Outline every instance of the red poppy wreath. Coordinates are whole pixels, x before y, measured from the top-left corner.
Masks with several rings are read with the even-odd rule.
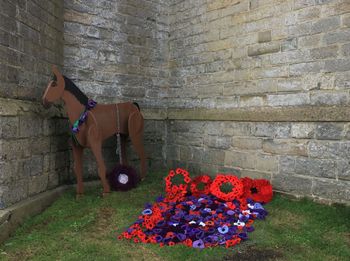
[[[243,191],[243,185],[240,179],[234,176],[228,175],[218,174],[217,176],[211,185],[210,189],[211,193],[212,194],[218,198],[227,201],[231,201],[238,198],[242,195]],[[222,191],[221,190],[221,186],[225,183],[229,183],[232,185],[232,189],[230,192],[226,193]]]

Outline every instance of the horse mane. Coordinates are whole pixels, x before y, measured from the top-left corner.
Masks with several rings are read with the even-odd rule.
[[[79,102],[85,106],[89,105],[88,104],[88,98],[74,83],[74,82],[67,77],[63,75],[63,76],[65,83],[65,89],[75,96]],[[57,77],[54,75],[52,79],[52,80],[57,81]]]

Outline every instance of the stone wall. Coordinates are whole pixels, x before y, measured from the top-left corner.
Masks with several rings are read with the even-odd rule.
[[[167,87],[167,78],[168,30],[166,6],[163,1],[123,0],[93,1],[67,1],[65,3],[64,25],[65,29],[64,65],[66,74],[72,78],[82,90],[92,98],[102,102],[115,102],[129,100],[137,101],[142,106],[157,106],[162,103],[161,99],[164,95]]]
[[[67,123],[60,104],[50,111],[43,111],[39,100],[50,75],[50,64],[57,64],[90,97],[101,103],[128,101],[138,101],[146,118],[145,145],[151,171],[183,165],[195,173],[233,172],[240,176],[264,177],[271,180],[276,190],[297,195],[304,195],[328,201],[350,202],[349,184],[350,126],[349,106],[350,68],[350,3],[346,0],[172,0],[110,0],[96,1],[30,0],[16,1],[2,0],[0,7],[0,208],[6,207],[22,199],[74,179],[71,173],[71,156],[68,146]],[[117,161],[115,154],[116,140],[112,138],[105,143],[104,154],[109,170]],[[86,179],[97,177],[96,162],[88,151],[85,155],[84,175]],[[139,161],[130,147],[129,156],[132,165],[137,167]]]
[[[349,109],[350,65],[349,61],[350,31],[350,2],[346,0],[323,1],[275,0],[215,0],[209,1],[191,0],[187,1],[174,1],[170,2],[169,26],[170,30],[169,47],[169,87],[168,96],[169,114],[167,160],[169,164],[186,166],[196,172],[234,172],[241,176],[260,177],[270,179],[277,190],[297,195],[305,195],[327,200],[350,202],[349,151],[349,117],[343,112]],[[325,112],[330,112],[330,117],[325,117]]]
[[[51,64],[63,65],[63,1],[55,0],[40,1],[36,0],[1,0],[0,5],[0,210],[18,201],[57,186],[65,180],[67,176],[69,165],[67,149],[67,134],[66,121],[58,108],[48,111],[44,111],[40,103],[41,97],[49,78]]]
[[[214,0],[210,1],[191,0],[187,1],[171,1],[170,10],[170,34],[169,45],[170,87],[168,95],[170,105],[176,107],[217,107],[228,108],[268,106],[333,105],[349,104],[349,91],[350,65],[349,61],[350,27],[350,3],[346,0],[321,1],[317,0]]]

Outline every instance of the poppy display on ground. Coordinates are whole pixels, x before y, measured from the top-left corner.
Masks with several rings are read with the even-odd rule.
[[[254,231],[253,223],[255,219],[264,219],[268,212],[262,207],[272,199],[272,187],[269,180],[244,178],[240,179],[230,174],[217,174],[213,181],[208,175],[198,176],[191,181],[189,173],[185,170],[179,168],[171,171],[165,179],[166,185],[166,196],[157,198],[154,204],[147,203],[136,221],[117,238],[132,240],[136,243],[153,243],[162,246],[172,246],[179,244],[200,249],[222,245],[228,248],[248,239],[248,233]],[[172,179],[177,175],[183,175],[183,184],[174,185]],[[222,186],[227,183],[231,185],[231,191],[226,192],[222,191]],[[201,182],[205,185],[203,189],[197,188]]]

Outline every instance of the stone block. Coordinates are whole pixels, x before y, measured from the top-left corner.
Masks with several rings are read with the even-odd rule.
[[[291,174],[276,174],[278,175],[273,175],[272,180],[272,184],[274,189],[276,190],[285,192],[290,193],[294,195],[311,195],[312,181],[311,179],[293,175]]]
[[[292,64],[290,67],[290,76],[298,76],[303,75],[307,73],[317,73],[321,71],[325,66],[323,62],[321,61],[314,61],[306,63],[302,63]],[[327,60],[326,63],[328,62]]]
[[[250,107],[263,106],[265,101],[265,97],[261,97],[255,96],[256,97],[245,96],[241,96],[240,99],[240,104],[239,102],[240,107]]]
[[[342,139],[343,136],[344,124],[340,123],[320,123],[316,125],[315,133],[316,139],[325,140],[338,140]]]
[[[212,150],[204,150],[202,154],[202,162],[205,164],[209,164],[213,165],[222,166],[224,165],[225,155],[225,151],[218,150],[214,150],[210,149]]]
[[[350,44],[345,44],[341,46],[341,54],[345,56],[350,56]]]
[[[255,169],[259,171],[270,172],[276,172],[278,169],[278,164],[277,157],[273,155],[263,154],[258,153],[256,156],[255,161]]]
[[[314,7],[310,8],[307,8],[299,10],[297,14],[297,21],[299,22],[303,22],[313,20],[319,18],[320,14],[320,8],[318,7]]]
[[[266,54],[279,52],[281,49],[281,48],[280,44],[275,42],[270,42],[272,43],[268,43],[251,46],[248,47],[248,56],[257,56]]]
[[[340,17],[338,16],[332,16],[334,17],[329,17],[321,19],[320,19],[312,24],[311,31],[310,33],[312,34],[316,34],[318,33],[331,31],[337,29],[339,26],[340,28]]]
[[[282,42],[281,47],[281,51],[283,52],[292,50],[296,50],[298,47],[298,40],[295,36],[294,38],[289,38]]]
[[[4,161],[8,160],[25,158],[30,156],[30,144],[29,140],[25,139],[22,139],[18,140],[0,140],[0,161]]]
[[[250,136],[252,132],[252,128],[253,128],[252,124],[245,122],[225,122],[223,126],[225,127],[221,128],[220,128],[223,132],[223,136],[224,135],[231,136]],[[217,128],[217,132],[218,130],[219,128]],[[222,134],[218,134],[218,135],[222,135]]]
[[[29,176],[36,176],[42,174],[43,168],[43,158],[40,154],[40,156],[33,156],[29,159],[25,160],[24,165],[24,173],[25,173]]]
[[[347,159],[343,160],[337,161],[337,168],[336,166],[337,172],[337,176],[339,180],[350,180],[350,164],[349,160],[345,160]]]
[[[350,15],[348,14],[346,14],[342,16],[342,26],[346,27],[350,27]]]
[[[310,141],[308,150],[309,152],[309,156],[311,157],[325,159],[337,159],[345,157],[348,158],[347,151],[341,148],[341,144],[340,142],[320,141]]]
[[[18,117],[1,117],[0,115],[0,138],[8,139],[9,138],[14,138],[18,136],[19,132],[19,122]]]
[[[277,94],[267,95],[267,104],[270,106],[290,106],[301,105],[305,105],[310,103],[310,99],[309,94],[305,93],[299,93],[295,94]]]
[[[208,148],[221,149],[225,150],[231,147],[231,137],[225,136],[216,136],[210,135],[205,139],[204,140],[204,144],[208,146]]]
[[[250,150],[258,150],[262,148],[262,145],[263,139],[256,138],[252,137],[233,137],[232,140],[232,146],[236,148]]]
[[[295,161],[296,162],[295,167],[295,172],[302,175],[314,177],[334,178],[335,180],[335,172],[336,166],[335,161],[331,160],[307,158],[305,157],[297,157]]]
[[[48,173],[41,173],[41,175],[39,175],[32,177],[31,178],[28,185],[28,195],[31,196],[37,194],[46,190],[47,189],[48,181]]]
[[[294,9],[297,10],[307,7],[309,7],[315,5],[315,4],[314,0],[295,0],[294,3]]]
[[[303,142],[304,141],[284,140],[265,140],[262,145],[262,147],[263,151],[269,153],[279,155],[297,155],[304,156],[308,155],[307,148],[307,143]]]
[[[339,201],[349,202],[350,198],[350,189],[349,191],[350,182],[348,181],[339,181],[326,179],[322,180],[316,179],[315,178],[312,193],[313,195],[318,197],[323,198],[330,200]]]
[[[268,31],[258,32],[258,43],[270,42],[271,40],[271,30]]]
[[[309,47],[313,47],[313,48],[320,45],[321,39],[321,35],[319,34],[315,34],[317,35],[309,35],[303,36],[298,38],[298,45],[300,48]]]
[[[279,168],[278,166],[279,171],[279,175],[284,175],[290,173],[290,174],[294,174],[295,172],[295,157],[288,156],[284,156],[283,155],[279,156]]]
[[[337,57],[338,51],[338,47],[337,45],[333,45],[331,46],[323,47],[311,49],[310,51],[310,55],[312,59],[322,59],[333,58]]]
[[[344,29],[346,30],[342,30],[333,32],[326,33],[323,38],[323,41],[328,45],[334,44],[337,43],[345,43],[349,41],[350,35],[350,29]]]
[[[42,120],[41,118],[25,116],[21,116],[19,119],[19,129],[20,137],[34,137],[38,136],[42,134]]]
[[[256,123],[252,131],[253,136],[260,137],[281,138],[286,138],[290,137],[291,125],[288,123],[272,123],[264,122],[262,123]]]
[[[311,93],[311,97],[310,95],[312,105],[336,105],[347,104],[348,102],[349,96],[348,92],[322,92],[318,91],[318,92]]]
[[[314,123],[293,123],[291,127],[291,137],[296,138],[305,139],[309,139],[314,137],[315,129],[316,127]]]
[[[349,71],[350,69],[350,63],[349,59],[335,59],[331,60],[326,60],[325,63],[325,71],[328,72],[340,72]]]
[[[249,169],[254,169],[255,167],[255,163],[256,157],[250,153],[243,152],[237,151],[226,151],[225,154],[225,167],[231,167]]]
[[[244,169],[240,171],[240,177],[248,177],[254,179],[266,179],[271,181],[272,174],[268,172],[264,172],[252,170],[246,170]]]

